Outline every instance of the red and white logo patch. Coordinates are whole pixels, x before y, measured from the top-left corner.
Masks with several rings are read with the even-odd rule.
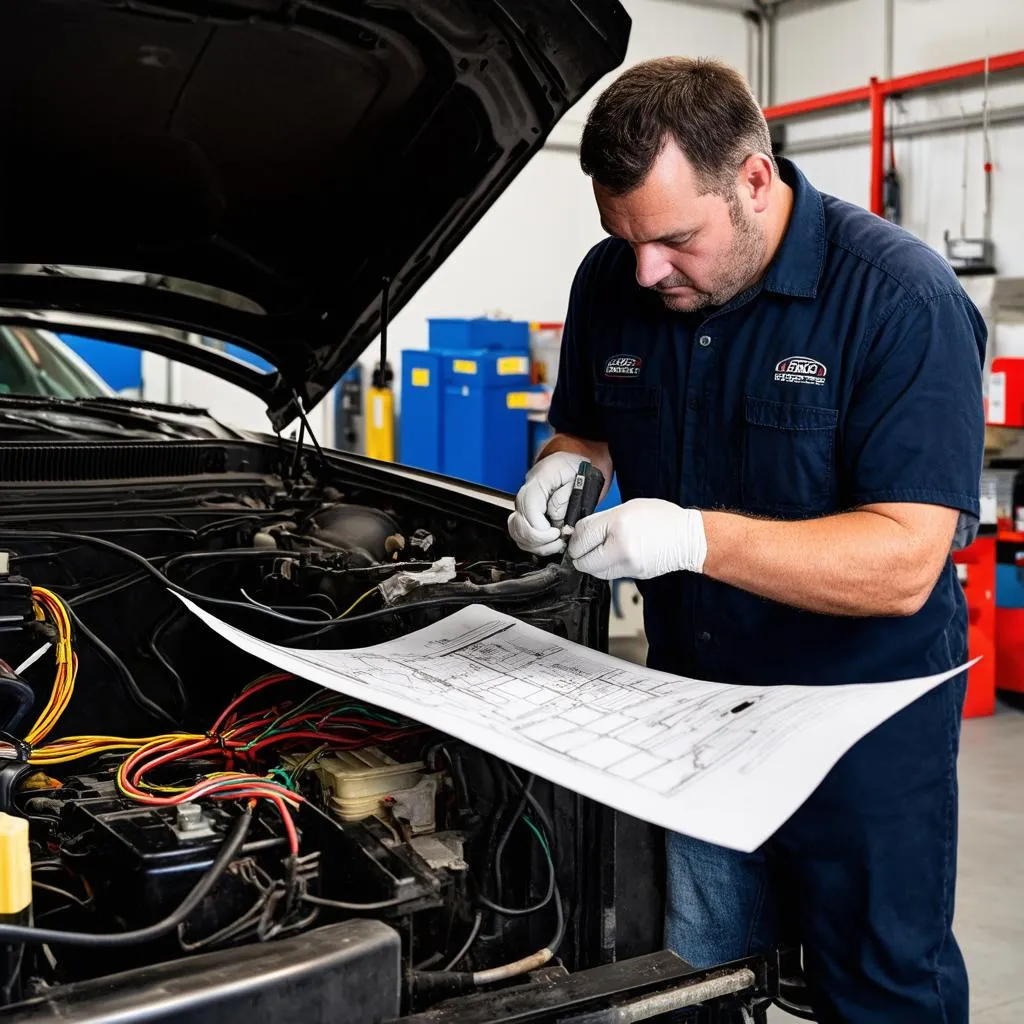
[[[775,382],[792,383],[801,383],[824,386],[827,376],[827,368],[825,364],[809,357],[793,356],[779,361],[775,367],[774,378]]]

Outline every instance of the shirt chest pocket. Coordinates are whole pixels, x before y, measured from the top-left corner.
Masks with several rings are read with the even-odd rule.
[[[661,479],[661,422],[660,393],[658,389],[639,385],[611,384],[596,384],[594,394],[622,497],[626,500],[637,497],[660,497]]]
[[[742,477],[742,495],[744,510],[789,517],[832,511],[836,494],[834,454],[838,413],[835,409],[779,402],[746,396]]]

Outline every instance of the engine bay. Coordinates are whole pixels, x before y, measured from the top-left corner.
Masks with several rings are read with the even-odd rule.
[[[544,564],[517,553],[499,527],[504,515],[482,515],[405,489],[362,480],[325,486],[305,463],[270,463],[269,446],[253,446],[242,472],[211,478],[11,489],[0,524],[0,811],[29,822],[33,940],[0,947],[0,1017],[99,978],[216,951],[276,941],[354,917],[384,921],[401,936],[403,1010],[414,1011],[451,995],[517,979],[558,957],[574,968],[614,956],[599,945],[602,866],[590,854],[601,811],[582,799],[418,723],[275,671],[229,647],[194,620],[174,594],[185,595],[259,637],[297,647],[364,647],[410,631],[472,602],[491,604],[551,631],[600,645],[605,592],[557,564]]]

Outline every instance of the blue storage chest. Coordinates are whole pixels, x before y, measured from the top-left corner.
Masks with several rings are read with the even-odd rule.
[[[529,323],[525,321],[512,321],[478,318],[474,319],[428,319],[428,343],[431,350],[460,351],[470,349],[491,349],[529,351],[530,334]]]
[[[442,472],[442,447],[445,354],[434,351],[404,350],[402,354],[402,392],[400,418],[398,459],[403,464],[435,472]]]
[[[467,350],[444,355],[444,394],[442,418],[442,470],[445,474],[506,491],[515,491],[521,484],[529,458],[529,438],[526,403],[520,399],[530,384],[528,352]]]

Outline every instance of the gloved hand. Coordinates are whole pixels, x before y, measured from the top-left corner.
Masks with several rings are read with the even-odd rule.
[[[556,452],[541,459],[532,467],[516,497],[516,510],[508,520],[509,535],[522,550],[543,556],[561,553],[566,546],[561,531],[573,485],[581,461],[588,461],[578,453]]]
[[[610,580],[627,578],[648,579],[676,571],[702,572],[707,552],[707,544],[701,512],[697,509],[683,508],[671,502],[657,499],[633,499],[613,508],[582,519],[576,526],[568,545],[568,552],[577,570],[600,579]]]

